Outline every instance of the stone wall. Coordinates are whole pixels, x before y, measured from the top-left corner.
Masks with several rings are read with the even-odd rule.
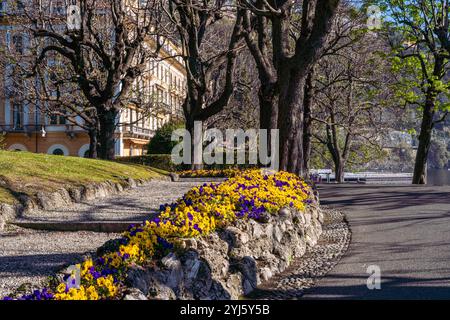
[[[149,268],[135,267],[130,270],[127,281],[128,291],[125,296],[127,300],[142,299],[237,299],[243,295],[250,293],[258,284],[285,270],[293,260],[304,255],[307,248],[315,245],[322,231],[323,215],[317,199],[303,212],[286,208],[282,209],[278,215],[266,215],[265,222],[257,222],[253,220],[241,220],[225,229],[202,238],[183,240],[181,245],[183,249],[171,253]]]
[[[144,184],[146,180],[136,180],[129,178],[120,182],[115,182],[107,181],[100,183],[93,183],[83,186],[74,186],[60,189],[53,192],[37,192],[34,196],[23,195],[19,196],[19,203],[13,205],[5,204],[0,204],[0,230],[4,229],[6,223],[11,222],[17,217],[25,212],[29,212],[33,210],[51,210],[71,205],[73,203],[81,202],[109,196],[119,193],[126,189],[132,188]]]

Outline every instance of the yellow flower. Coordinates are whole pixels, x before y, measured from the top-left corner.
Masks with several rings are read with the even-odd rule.
[[[66,284],[64,283],[62,283],[58,285],[56,289],[57,292],[60,293],[64,293],[66,289]]]
[[[97,291],[94,286],[91,286],[86,289],[87,300],[98,300],[99,298],[98,292]]]

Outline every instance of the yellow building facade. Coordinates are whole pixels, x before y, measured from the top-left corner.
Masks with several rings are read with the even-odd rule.
[[[182,104],[185,97],[185,88],[186,74],[182,59],[176,56],[180,50],[172,43],[167,43],[161,51],[160,57],[148,61],[145,74],[137,80],[134,86],[138,90],[137,95],[141,92],[147,96],[151,96],[158,110],[150,114],[135,107],[124,108],[121,112],[118,120],[119,124],[116,131],[116,156],[129,156],[145,154],[148,142],[158,128],[173,118],[182,118]],[[28,106],[21,102],[22,97],[18,97],[9,89],[10,85],[7,70],[10,66],[4,64],[0,69],[0,134],[5,137],[6,149],[52,154],[83,157],[87,155],[89,148],[89,137],[85,130],[61,117],[44,114],[39,108]],[[0,54],[22,54],[27,49],[28,41],[28,35],[23,33],[14,23],[10,23],[2,13],[7,11],[7,2],[0,0]]]

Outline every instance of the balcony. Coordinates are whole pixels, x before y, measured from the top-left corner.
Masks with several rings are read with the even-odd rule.
[[[21,126],[7,125],[0,125],[0,132],[7,133],[31,133],[40,131],[42,129],[42,125],[25,125]]]
[[[130,137],[148,140],[154,135],[154,130],[153,130],[146,128],[130,125],[128,125],[123,127],[123,132],[125,136]]]

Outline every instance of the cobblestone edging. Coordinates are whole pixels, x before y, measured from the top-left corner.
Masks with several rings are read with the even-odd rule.
[[[147,180],[127,178],[120,182],[115,182],[107,181],[100,183],[93,183],[78,187],[72,187],[62,188],[54,192],[38,192],[33,196],[22,195],[19,198],[20,203],[12,205],[6,204],[0,204],[0,230],[4,230],[6,223],[12,222],[18,217],[28,212],[35,210],[52,210],[73,205],[73,204],[114,195],[129,189],[145,184]],[[170,181],[170,176],[165,178]]]
[[[314,285],[332,269],[333,269],[347,251],[351,240],[351,231],[343,213],[329,208],[324,208],[324,221],[322,234],[316,246],[309,248],[304,256],[296,261],[288,268],[268,281],[262,284],[250,294],[245,297],[251,299],[274,300],[299,299],[310,290],[314,290]]]

